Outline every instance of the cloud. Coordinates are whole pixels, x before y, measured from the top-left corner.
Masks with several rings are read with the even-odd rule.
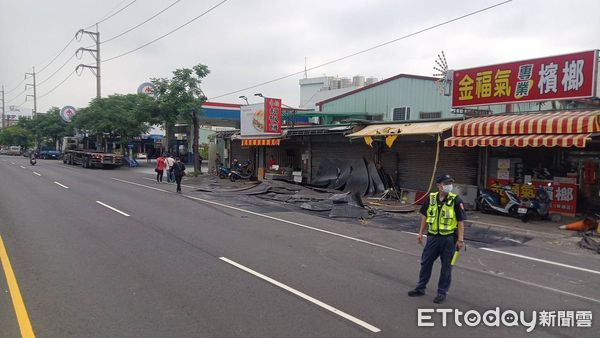
[[[329,61],[496,3],[492,1],[377,0],[315,1],[265,0],[247,1],[231,0],[214,11],[168,37],[136,52],[102,65],[103,95],[135,92],[139,84],[153,77],[169,77],[174,69],[204,63],[212,70],[202,88],[211,97],[303,70],[306,56],[308,68]],[[579,0],[565,1],[522,0],[512,2],[493,9],[406,39],[358,56],[310,71],[308,76],[337,75],[350,77],[357,74],[385,78],[401,73],[432,75],[435,57],[441,50],[445,51],[451,68],[465,68],[597,48],[597,34],[600,30],[600,23],[595,17],[600,10],[600,2]],[[0,83],[11,89],[33,65],[39,68],[59,51],[80,27],[93,23],[122,1],[115,0],[101,2],[89,0],[72,1],[56,0],[51,2],[27,0],[23,1],[4,1],[0,3],[0,18],[7,33],[0,35],[0,45],[3,51],[0,66]],[[106,59],[137,47],[152,40],[198,15],[218,2],[184,0],[147,24],[101,47],[102,58]],[[38,101],[38,110],[45,111],[51,106],[75,105],[84,107],[95,94],[95,79],[87,69],[81,76],[73,76],[55,91]],[[140,1],[100,25],[101,40],[105,40],[150,17],[171,3],[157,0]],[[256,92],[283,98],[287,104],[297,105],[299,100],[299,75],[275,83],[218,99],[227,102],[239,102],[238,95],[252,96]],[[70,73],[79,62],[94,62],[89,53],[81,60],[73,60],[49,81],[38,88],[38,95],[47,92]],[[39,75],[40,81],[55,71],[78,47],[90,45],[90,39],[85,36],[82,42],[75,43],[50,67]]]

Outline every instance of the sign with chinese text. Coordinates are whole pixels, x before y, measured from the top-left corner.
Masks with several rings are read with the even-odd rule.
[[[265,98],[264,107],[265,114],[264,115],[265,119],[264,123],[265,129],[264,131],[268,133],[281,133],[282,117],[282,104],[281,99],[269,98]]]
[[[598,50],[541,58],[454,71],[452,87],[452,107],[459,107],[513,103],[532,101],[558,100],[580,98],[587,98],[595,96],[597,72]]]
[[[550,209],[550,213],[557,213],[571,216],[575,215],[577,207],[577,200],[578,188],[576,184],[569,183],[555,182],[548,186],[548,182],[538,181],[534,181],[529,184],[512,183],[508,180],[489,178],[487,182],[487,188],[497,193],[501,193],[502,187],[506,185],[510,186],[512,191],[521,199],[527,198],[530,199],[535,198],[537,188],[542,187],[547,191],[551,201]]]
[[[76,113],[76,109],[74,107],[70,106],[66,106],[61,109],[59,114],[62,119],[66,122],[71,122],[72,118]]]
[[[149,96],[154,96],[154,87],[152,83],[148,82],[144,83],[143,83],[138,87],[137,92],[139,94],[145,94]]]

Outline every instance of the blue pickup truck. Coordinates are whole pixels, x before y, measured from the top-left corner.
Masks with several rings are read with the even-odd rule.
[[[43,159],[59,159],[61,153],[55,149],[49,148],[43,148],[39,151],[38,156],[38,158]]]

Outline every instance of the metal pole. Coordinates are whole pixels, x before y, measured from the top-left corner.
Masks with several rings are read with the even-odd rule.
[[[33,94],[34,104],[33,113],[32,115],[34,118],[37,113],[37,104],[36,85],[36,75],[35,68],[33,65],[33,74],[32,72],[33,80]]]
[[[97,98],[100,99],[101,97],[101,75],[100,42],[100,34],[98,31],[98,27],[96,24],[96,32],[88,31],[82,29],[75,35],[78,40],[80,35],[86,34],[90,36],[94,40],[96,44],[96,49],[90,49],[82,47],[77,50],[76,55],[80,52],[90,52],[96,60],[96,66],[92,66],[84,64],[79,64],[76,68],[76,72],[81,68],[89,68],[93,73],[96,77],[97,87]]]
[[[2,85],[2,92],[1,90],[2,96],[2,120],[1,125],[3,129],[5,126],[5,98],[4,93],[5,95],[4,89],[4,85]]]
[[[100,99],[101,97],[101,69],[100,48],[100,34],[98,28],[98,24],[96,24],[96,52],[97,70],[96,68],[97,74],[97,98]]]

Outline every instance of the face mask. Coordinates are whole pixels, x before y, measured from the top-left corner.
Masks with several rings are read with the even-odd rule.
[[[446,193],[448,193],[452,191],[453,189],[453,185],[451,184],[447,185],[443,185],[443,191]]]

